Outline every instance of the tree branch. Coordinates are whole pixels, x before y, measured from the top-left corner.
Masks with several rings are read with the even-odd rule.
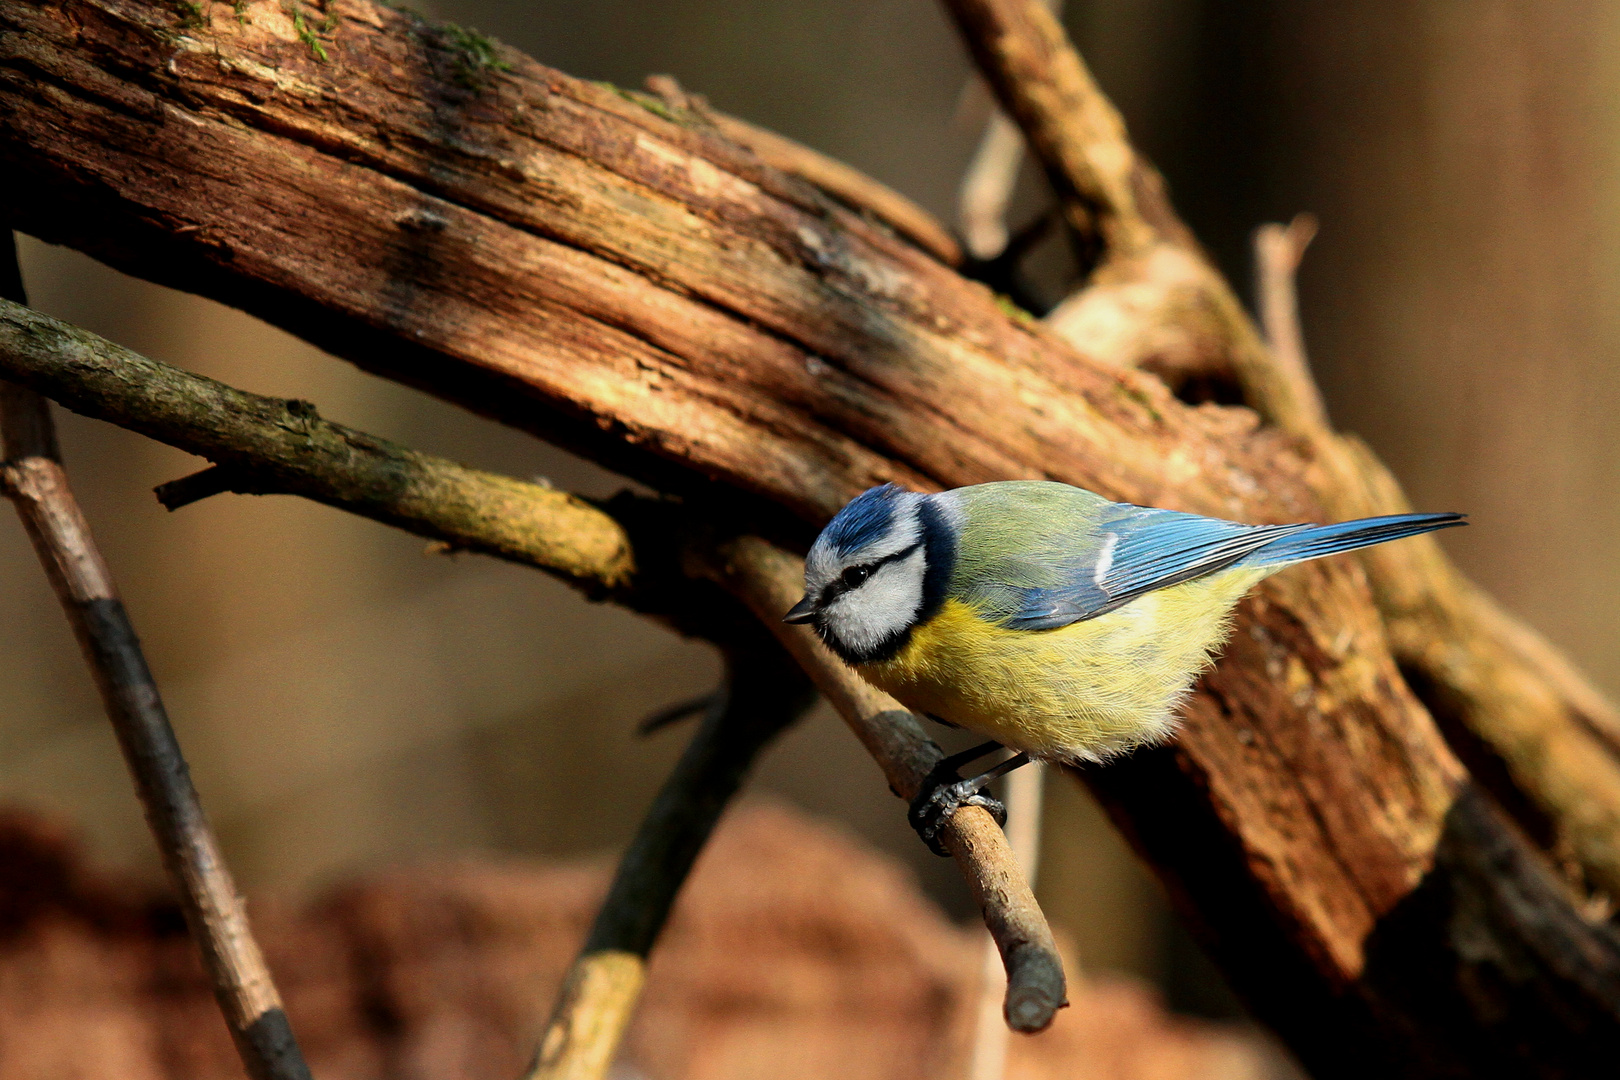
[[[666,921],[677,894],[709,836],[760,751],[815,702],[815,691],[796,664],[753,626],[747,638],[728,647],[725,700],[709,712],[654,801],[624,856],[583,948],[565,978],[552,1016],[526,1080],[596,1080],[607,1075],[644,984],[646,961]]]
[[[322,419],[312,403],[257,396],[153,360],[23,306],[0,300],[0,349],[8,376],[80,413],[117,424],[217,462],[216,468],[161,486],[159,499],[179,506],[207,493],[296,494],[463,548],[538,567],[599,594],[627,588],[637,570],[627,529],[608,513],[571,494],[466,467]]]
[[[761,619],[827,697],[881,767],[892,791],[910,802],[931,770],[944,756],[913,715],[859,677],[805,627],[781,622],[781,616],[802,594],[803,561],[758,538],[745,536],[724,544],[712,553],[693,552],[692,568],[725,587]],[[999,827],[984,809],[971,805],[954,812],[941,832],[943,844],[956,860],[1002,956],[1008,979],[1003,1011],[1010,1028],[1027,1033],[1044,1030],[1067,1001],[1065,979],[1051,931]]]
[[[1325,404],[1310,372],[1304,342],[1295,287],[1296,274],[1306,250],[1319,228],[1313,214],[1299,214],[1288,225],[1264,224],[1254,234],[1258,312],[1272,360],[1289,397],[1291,405],[1283,411],[1292,418],[1289,428],[1304,435],[1330,430]]]
[[[1537,633],[1513,617],[1458,572],[1431,536],[1362,553],[1399,663],[1473,773],[1532,835],[1537,836],[1582,889],[1596,889],[1595,910],[1611,910],[1620,893],[1620,712]],[[1412,509],[1392,474],[1359,439],[1333,432],[1307,364],[1299,320],[1295,273],[1316,224],[1297,218],[1291,226],[1265,225],[1254,236],[1261,318],[1271,337],[1280,386],[1290,395],[1296,433],[1311,442],[1328,481],[1318,485],[1325,500],[1341,518],[1400,513]]]
[[[241,1059],[253,1080],[309,1080],[310,1075],[190,777],[187,766],[133,628],[63,470],[47,401],[31,390],[0,381],[0,491],[13,502],[79,642],[133,778],[140,801]],[[0,291],[20,302],[24,297],[9,234],[0,250]]]

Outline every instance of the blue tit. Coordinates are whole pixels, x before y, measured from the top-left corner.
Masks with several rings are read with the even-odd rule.
[[[1258,582],[1290,564],[1465,523],[1460,514],[1405,514],[1332,524],[1249,525],[1163,509],[1116,503],[1086,490],[1055,482],[1017,481],[984,484],[924,495],[888,485],[867,490],[847,504],[821,533],[806,557],[805,597],[786,614],[786,621],[811,624],[825,643],[863,677],[913,711],[986,735],[1018,754],[1007,768],[1030,758],[1075,763],[1101,761],[1172,734],[1179,703],[1229,633],[1234,605]]]

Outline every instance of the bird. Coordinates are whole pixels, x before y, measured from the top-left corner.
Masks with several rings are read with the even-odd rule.
[[[1256,583],[1292,564],[1467,523],[1458,513],[1400,514],[1329,524],[1252,525],[1172,510],[1111,501],[1089,490],[1053,481],[999,481],[925,494],[886,484],[863,491],[838,511],[812,544],[805,562],[805,596],[784,615],[784,622],[809,624],[829,648],[866,680],[912,711],[992,740],[940,763],[912,804],[911,822],[937,852],[939,825],[959,806],[973,802],[1003,816],[999,803],[982,791],[990,781],[1028,762],[1099,763],[1172,736],[1180,704],[1230,633],[1233,608]],[[962,780],[958,768],[1003,746],[1014,755],[978,777]]]

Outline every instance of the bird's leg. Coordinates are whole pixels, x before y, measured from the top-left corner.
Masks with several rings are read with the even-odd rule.
[[[1000,748],[1000,744],[991,742],[941,760],[931,771],[911,804],[908,816],[913,828],[936,855],[949,856],[939,840],[939,832],[945,821],[960,807],[976,805],[988,810],[999,824],[1005,826],[1006,810],[1001,802],[983,791],[991,782],[1030,762],[1029,754],[1020,752],[972,778],[962,779],[958,771],[961,766]]]

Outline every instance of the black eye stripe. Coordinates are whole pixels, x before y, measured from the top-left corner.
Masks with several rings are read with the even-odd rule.
[[[824,606],[844,593],[858,587],[885,565],[905,559],[922,547],[922,542],[918,541],[910,546],[870,563],[846,568],[842,575],[825,587],[818,602],[818,606]],[[853,570],[866,570],[866,575],[862,580],[852,585],[846,583],[843,577]]]

